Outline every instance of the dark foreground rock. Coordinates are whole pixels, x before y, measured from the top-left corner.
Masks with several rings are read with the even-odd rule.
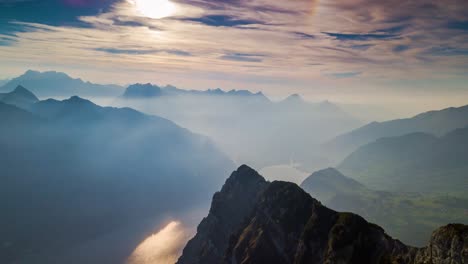
[[[244,165],[231,175],[220,192],[215,193],[209,215],[199,225],[196,236],[188,243],[177,264],[208,264],[229,263],[234,264],[273,263],[354,263],[358,264],[369,263],[412,263],[445,264],[468,263],[468,226],[451,224],[436,230],[433,234],[430,244],[424,248],[416,248],[408,246],[388,236],[382,228],[367,221],[358,215],[347,213],[339,213],[325,207],[295,184],[284,182],[267,182],[256,171]]]

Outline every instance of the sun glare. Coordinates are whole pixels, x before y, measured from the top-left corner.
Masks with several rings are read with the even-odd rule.
[[[157,19],[168,17],[174,14],[176,10],[176,5],[168,0],[134,0],[133,2],[138,12],[147,17]]]

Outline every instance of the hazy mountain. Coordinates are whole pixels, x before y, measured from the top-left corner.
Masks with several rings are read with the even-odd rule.
[[[468,172],[468,127],[450,132],[439,138],[428,134],[420,133],[415,133],[397,137],[383,138],[361,147],[346,158],[338,167],[341,171],[372,188],[380,190],[402,191],[465,195],[468,188],[468,180],[466,176]]]
[[[303,189],[321,201],[325,202],[330,200],[334,198],[337,193],[361,193],[369,191],[365,186],[354,180],[343,175],[337,170],[332,168],[325,169],[315,172],[310,176],[305,179],[300,185]]]
[[[114,102],[115,106],[130,106],[143,112],[153,114],[167,118],[185,127],[210,137],[237,163],[249,163],[261,168],[274,165],[288,164],[292,161],[300,164],[308,170],[323,166],[323,160],[319,154],[309,151],[323,142],[360,125],[360,122],[330,102],[311,103],[304,100],[298,95],[293,95],[283,101],[275,102],[271,101],[261,93],[254,93],[244,90],[224,91],[220,89],[201,91],[182,90],[172,86],[160,87],[147,84],[143,85],[130,86],[125,95]],[[154,96],[144,96],[145,100],[140,97],[129,97],[128,94],[134,94],[136,87],[140,90],[139,94],[145,94],[141,90],[150,90]]]
[[[20,108],[27,109],[28,109],[35,103],[39,101],[39,99],[32,93],[28,90],[22,86],[17,86],[14,90],[8,93],[0,93],[0,101],[7,104],[14,105]]]
[[[360,216],[349,213],[339,213],[327,208],[293,183],[281,182],[266,182],[257,172],[246,166],[241,166],[226,182],[221,191],[214,195],[209,215],[199,224],[195,237],[189,241],[177,263],[182,264],[242,263],[246,264],[269,263],[399,263],[464,263],[464,253],[467,249],[468,233],[468,225],[448,225],[437,230],[433,233],[430,246],[423,248],[413,248],[389,237],[380,226],[369,223]]]
[[[202,91],[200,90],[188,90],[180,89],[174,86],[169,85],[162,87],[148,83],[146,84],[135,84],[128,86],[121,98],[128,99],[151,99],[155,97],[166,96],[228,96],[251,97],[255,97],[260,98],[264,100],[269,100],[261,92],[253,93],[247,90],[236,90],[224,91],[219,88],[215,89],[210,89]]]
[[[382,226],[391,235],[413,246],[422,246],[427,244],[434,229],[444,224],[457,222],[467,224],[466,213],[468,209],[468,200],[449,196],[425,195],[413,193],[374,191],[354,180],[345,176],[335,169],[331,168],[315,172],[300,185],[303,189],[323,203],[334,210],[352,212],[360,215],[372,222]]]
[[[137,84],[131,85],[127,87],[124,94],[123,93],[123,98],[129,98],[127,99],[138,98],[151,98],[159,96],[163,95],[162,94],[161,88],[157,87],[159,86],[154,85],[147,83],[149,84]]]
[[[0,126],[3,127],[9,127],[7,126],[14,127],[21,126],[25,127],[28,126],[32,126],[41,121],[41,120],[29,112],[28,112],[13,105],[3,103],[0,99]],[[11,129],[7,129],[9,130],[2,131],[2,133],[5,133]]]
[[[40,98],[49,97],[67,97],[75,95],[92,97],[95,96],[109,96],[113,97],[119,95],[123,92],[124,88],[116,85],[107,85],[95,84],[78,79],[71,78],[71,77],[64,73],[52,71],[46,72],[41,72],[29,70],[24,74],[9,81],[0,88],[0,92],[9,92],[19,85],[26,87]]]
[[[233,164],[205,137],[195,134],[163,118],[145,115],[129,108],[119,109],[99,106],[76,96],[64,101],[51,100],[41,101],[33,105],[30,113],[13,106],[0,103],[0,157],[1,174],[0,181],[0,232],[1,236],[0,263],[72,263],[72,259],[54,260],[58,255],[92,241],[96,248],[101,238],[132,226],[140,226],[140,233],[126,233],[127,240],[119,242],[128,245],[118,253],[127,257],[139,242],[152,230],[141,230],[152,219],[164,220],[166,215],[204,206],[209,200],[210,194],[221,186],[223,179],[218,177],[232,170]],[[91,263],[115,263],[115,261],[96,261]],[[105,260],[113,255],[99,256]],[[96,254],[91,252],[81,254]]]
[[[438,111],[432,111],[420,114],[411,118],[394,120],[385,122],[374,122],[337,137],[324,145],[323,149],[334,162],[339,162],[359,147],[372,142],[380,138],[387,137],[401,136],[407,134],[417,132],[422,132],[440,136],[448,132],[458,128],[462,128],[468,125],[468,105],[457,108],[449,108]]]
[[[8,82],[10,80],[8,79],[3,79],[5,80],[0,80],[0,86],[2,86]]]

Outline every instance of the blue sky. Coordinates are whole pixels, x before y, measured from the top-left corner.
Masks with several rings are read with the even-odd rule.
[[[227,0],[223,1],[187,0],[0,0],[0,79],[12,77],[28,69],[64,71],[74,76],[97,82],[125,84],[135,82],[171,83],[185,88],[200,89],[216,87],[261,90],[274,96],[283,96],[293,93],[300,93],[309,98],[353,102],[372,102],[379,100],[410,103],[409,99],[431,101],[446,105],[468,102],[467,72],[468,66],[468,2],[464,0],[435,1],[431,0],[347,0],[299,0],[283,1],[261,0]]]

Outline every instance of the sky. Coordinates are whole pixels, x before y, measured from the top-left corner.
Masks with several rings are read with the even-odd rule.
[[[28,69],[61,71],[93,82],[125,84],[140,82],[150,82],[158,84],[170,84],[189,89],[202,89],[220,87],[227,89],[246,89],[263,92],[272,97],[282,97],[296,92],[312,100],[328,100],[353,104],[376,104],[402,107],[435,108],[468,104],[468,0],[291,0],[287,1],[263,0],[41,0],[0,0],[0,79],[15,77]]]

